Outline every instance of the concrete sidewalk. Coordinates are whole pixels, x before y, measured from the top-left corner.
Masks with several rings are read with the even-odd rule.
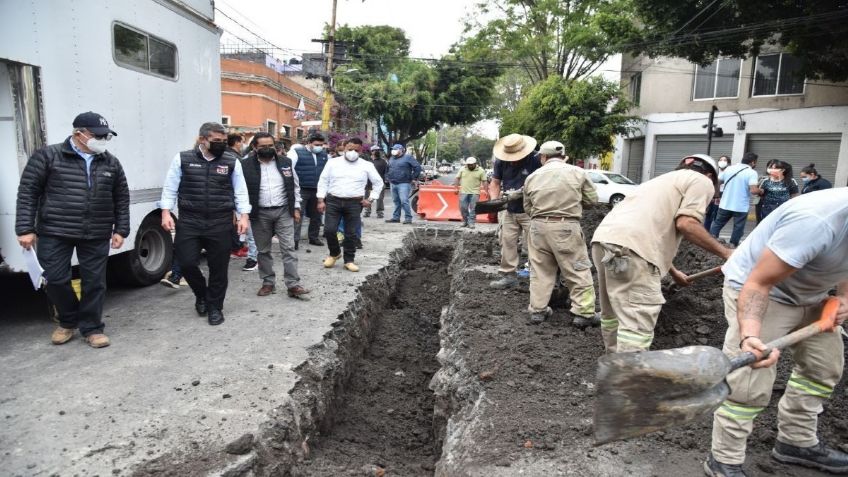
[[[3,424],[0,434],[0,467],[5,475],[92,475],[127,474],[135,465],[173,451],[217,449],[247,432],[254,432],[267,417],[267,412],[285,400],[297,377],[291,370],[307,358],[307,348],[318,343],[354,297],[360,283],[387,263],[390,254],[413,228],[408,225],[384,223],[383,219],[364,219],[364,249],[356,252],[360,273],[347,272],[338,263],[334,269],[323,269],[321,262],[327,253],[326,247],[303,248],[298,252],[300,274],[313,299],[307,302],[287,298],[282,282],[282,268],[278,251],[274,254],[280,293],[262,298],[255,296],[261,282],[256,271],[242,272],[243,259],[230,260],[230,282],[225,309],[226,323],[213,328],[193,311],[194,298],[187,286],[175,291],[158,285],[140,289],[111,290],[107,296],[104,321],[113,346],[100,350],[90,349],[79,336],[63,346],[50,345],[49,337],[55,324],[47,319],[43,298],[23,288],[0,314],[0,396]]]

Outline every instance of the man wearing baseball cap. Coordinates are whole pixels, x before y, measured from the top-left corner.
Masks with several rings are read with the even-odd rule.
[[[489,195],[491,199],[497,199],[501,197],[502,192],[522,189],[526,178],[542,165],[535,151],[537,140],[529,136],[518,134],[510,134],[496,141],[493,150],[494,161],[492,179],[489,186]],[[525,212],[522,201],[517,200],[508,202],[507,209],[498,214],[501,257],[499,271],[501,278],[490,283],[491,288],[504,289],[518,284],[517,273],[520,257],[518,242],[520,236],[523,247],[527,248],[530,219]]]
[[[481,185],[487,182],[487,177],[485,171],[477,166],[477,158],[469,157],[465,161],[465,166],[458,173],[455,180],[455,185],[460,187],[456,190],[459,195],[459,206],[463,221],[462,227],[474,228],[476,219],[475,210],[475,206],[479,198]]]
[[[392,148],[391,153],[392,157],[388,163],[388,168],[386,174],[386,178],[390,184],[394,208],[392,218],[385,221],[391,223],[399,223],[401,219],[401,211],[405,216],[403,224],[412,224],[412,212],[409,199],[411,192],[413,183],[417,183],[421,170],[420,164],[410,155],[405,153],[406,149],[402,144],[395,144]]]
[[[676,170],[666,173],[640,185],[608,214],[597,228],[592,239],[592,257],[597,270],[601,308],[601,330],[607,352],[643,351],[649,349],[654,336],[654,329],[661,307],[665,302],[661,289],[661,279],[667,272],[679,286],[689,286],[688,277],[673,266],[672,262],[683,238],[726,260],[733,252],[722,245],[706,231],[702,224],[708,203],[712,200],[716,189],[718,169],[714,160],[708,155],[696,154],[683,158]]]
[[[565,163],[565,145],[556,141],[548,141],[541,145],[539,152],[543,166],[529,176],[525,182],[523,198],[524,208],[530,219],[529,261],[533,272],[530,277],[530,302],[528,307],[531,323],[537,324],[542,322],[553,313],[548,304],[559,270],[570,293],[571,307],[570,312],[572,324],[577,327],[598,326],[599,321],[595,314],[595,295],[591,271],[591,266],[580,222],[584,206],[597,203],[598,195],[594,185],[584,169]]]
[[[109,140],[117,135],[102,116],[93,112],[85,112],[74,118],[72,134],[62,143],[50,145],[35,152],[26,165],[19,185],[17,201],[16,233],[21,246],[30,250],[38,240],[37,253],[46,281],[45,291],[58,312],[60,325],[52,332],[52,344],[63,344],[72,339],[77,328],[90,346],[96,348],[110,346],[109,338],[103,333],[104,327],[101,317],[106,288],[106,267],[110,248],[120,249],[130,230],[129,208],[130,202],[128,184],[122,167],[117,158],[106,150]],[[71,259],[76,250],[81,278],[82,293],[79,300],[71,285]]]

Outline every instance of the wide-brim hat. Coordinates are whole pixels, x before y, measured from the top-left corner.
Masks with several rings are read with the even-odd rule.
[[[534,151],[538,141],[532,137],[514,133],[500,138],[495,144],[493,148],[493,153],[494,157],[500,160],[508,162],[513,162],[518,161],[524,158]]]

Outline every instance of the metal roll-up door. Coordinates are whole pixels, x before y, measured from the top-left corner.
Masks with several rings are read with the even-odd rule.
[[[706,153],[707,147],[707,140],[706,135],[656,135],[656,148],[654,166],[652,177],[674,170],[679,164],[682,158],[688,155],[702,153]],[[733,136],[727,136],[712,139],[711,156],[715,158],[725,155],[730,157],[733,145]]]
[[[626,174],[627,177],[636,183],[641,183],[644,159],[645,139],[643,138],[628,139],[628,154]]]
[[[748,134],[747,139],[747,151],[758,154],[758,164],[760,171],[764,171],[768,160],[777,159],[787,162],[793,166],[793,175],[800,184],[799,176],[800,170],[811,163],[815,163],[816,169],[821,177],[833,183],[835,178],[841,139],[841,133],[824,133],[820,134]]]

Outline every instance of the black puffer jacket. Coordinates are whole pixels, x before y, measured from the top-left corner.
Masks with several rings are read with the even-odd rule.
[[[118,159],[107,151],[94,156],[91,166],[91,187],[88,186],[85,161],[72,149],[69,137],[64,143],[50,145],[35,152],[26,165],[19,185],[17,201],[16,234],[21,235],[31,233],[76,239],[109,239],[114,232],[127,238],[130,231],[129,207],[130,203],[129,189],[123,169]]]

